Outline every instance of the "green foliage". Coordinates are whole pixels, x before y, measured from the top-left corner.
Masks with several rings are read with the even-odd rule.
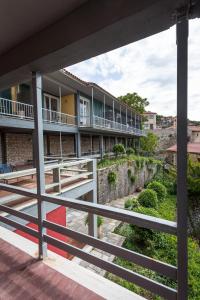
[[[143,206],[149,208],[156,208],[158,203],[158,200],[157,195],[155,191],[150,189],[145,189],[147,190],[143,190],[139,195],[138,198],[138,202]]]
[[[128,169],[127,172],[128,178],[130,178],[132,174],[132,173],[131,169]]]
[[[135,175],[131,175],[130,180],[132,184],[134,184],[136,180],[136,176]]]
[[[130,198],[126,200],[124,204],[124,208],[126,209],[133,210],[131,209],[135,208],[139,206],[139,204],[136,198]]]
[[[115,172],[111,171],[108,173],[108,183],[111,185],[115,185],[117,180],[117,174]]]
[[[115,144],[113,148],[113,151],[116,156],[122,155],[126,153],[125,148],[123,144]]]
[[[151,189],[155,191],[157,195],[158,200],[160,201],[164,201],[166,197],[167,193],[166,187],[161,183],[157,181],[153,181],[149,183],[147,187],[149,189]]]
[[[128,155],[132,155],[135,154],[135,150],[132,148],[127,148],[126,151],[127,156]]]
[[[148,132],[146,137],[141,137],[140,142],[141,140],[141,150],[146,152],[150,154],[153,154],[154,153],[156,148],[158,144],[158,137],[152,132]]]
[[[160,169],[154,177],[154,180],[159,182],[163,184],[166,188],[168,193],[172,195],[176,195],[176,172],[175,174],[173,170],[162,170]]]
[[[135,112],[142,114],[145,112],[145,107],[149,105],[149,103],[146,98],[143,98],[136,93],[135,92],[133,93],[127,93],[126,95],[118,97],[119,99],[120,100],[128,105],[135,110]]]
[[[142,169],[144,166],[145,158],[143,157],[136,157],[135,159],[136,167],[138,170]]]
[[[103,217],[98,215],[97,218],[97,226],[98,228],[103,225],[104,221],[104,218]],[[88,225],[88,219],[89,221],[88,214],[85,219],[85,225]]]

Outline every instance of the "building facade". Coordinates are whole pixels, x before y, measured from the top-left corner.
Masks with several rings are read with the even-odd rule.
[[[157,114],[153,112],[147,111],[149,112],[146,112],[143,114],[145,119],[144,124],[144,129],[149,130],[155,130],[157,128],[156,123],[156,116]]]
[[[102,157],[106,153],[112,152],[114,144],[119,143],[123,143],[125,147],[131,146],[136,147],[139,143],[139,138],[145,134],[142,129],[141,120],[143,119],[130,108],[96,84],[83,81],[65,70],[61,70],[43,77],[42,87],[43,103],[42,113],[43,115],[44,139],[44,152],[46,156],[61,156],[74,157],[89,156]],[[0,164],[11,164],[15,167],[18,167],[32,164],[34,160],[33,133],[34,122],[33,121],[33,111],[31,87],[31,82],[27,82],[7,89],[0,92],[0,150]]]

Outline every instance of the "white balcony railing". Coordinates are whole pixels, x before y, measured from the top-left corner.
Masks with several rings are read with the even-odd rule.
[[[33,119],[33,107],[32,105],[19,102],[3,98],[0,98],[0,114],[3,115],[18,117],[22,119],[26,118],[27,119]]]
[[[146,135],[144,130],[139,129],[132,126],[127,125],[117,122],[111,120],[105,119],[101,117],[93,115],[93,123],[90,122],[90,117],[84,117],[84,120],[86,121],[81,123],[80,125],[83,127],[87,127],[89,126],[93,127],[109,129],[110,130],[123,132],[130,133],[137,135],[141,135],[145,136]],[[82,121],[83,117],[80,117],[80,121],[81,119]]]
[[[67,114],[56,111],[48,110],[50,109],[44,109],[43,107],[43,120],[46,122],[62,124],[75,125],[77,124],[76,120],[76,116],[69,115]]]
[[[33,111],[33,105],[23,103],[3,98],[0,98],[0,115],[15,117],[22,119],[32,119],[34,118]],[[77,124],[76,117],[77,116],[70,115],[63,113],[42,108],[43,114],[43,121],[53,123],[64,124],[71,125],[75,126]]]

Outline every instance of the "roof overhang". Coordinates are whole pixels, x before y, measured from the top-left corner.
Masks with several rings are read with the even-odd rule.
[[[189,1],[185,0],[142,0],[138,1],[126,0],[108,0],[91,0],[87,1],[75,0],[66,1],[60,0],[56,3],[51,0],[40,1],[32,0],[20,0],[20,10],[13,5],[10,0],[1,0],[1,25],[0,38],[1,42],[0,51],[0,78],[1,76],[0,88],[20,81],[27,80],[30,75],[31,71],[39,71],[43,73],[48,73],[79,62],[92,57],[127,44],[144,38],[167,29],[176,23],[176,11],[184,7],[187,7],[189,2],[193,2],[190,8],[190,17],[200,17],[200,6],[198,0]],[[6,13],[9,7],[9,14]],[[11,17],[10,21],[8,15]]]

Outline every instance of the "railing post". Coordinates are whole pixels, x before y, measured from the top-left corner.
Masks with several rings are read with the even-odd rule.
[[[46,217],[45,201],[43,202],[41,195],[45,193],[45,184],[44,161],[43,128],[42,111],[42,78],[40,73],[36,72],[32,72],[32,88],[34,108],[34,134],[35,156],[36,173],[37,183],[37,192],[38,214],[38,220],[39,242],[39,258],[42,259],[47,255],[47,245],[43,241],[43,235],[45,231],[43,225],[43,221]]]
[[[89,162],[88,163],[88,171],[93,173],[88,177],[91,179],[93,179],[93,190],[89,192],[87,196],[87,200],[93,203],[97,203],[97,176],[96,163],[96,159],[94,159]],[[88,216],[88,234],[94,237],[98,237],[97,222],[97,215],[96,215],[89,213]]]
[[[188,282],[188,269],[187,262],[188,258],[187,251],[187,213],[188,209],[187,188],[187,104],[188,64],[188,21],[186,16],[185,16],[178,20],[176,27],[177,37],[177,235],[178,247],[177,245],[178,253],[178,300],[187,300]]]
[[[58,185],[53,188],[54,192],[59,192],[59,193],[61,192],[61,188],[60,175],[60,169],[59,167],[54,169],[53,170],[53,183],[58,183]]]
[[[80,94],[81,93],[77,92],[76,107],[77,121],[77,125],[79,128],[80,124]]]

